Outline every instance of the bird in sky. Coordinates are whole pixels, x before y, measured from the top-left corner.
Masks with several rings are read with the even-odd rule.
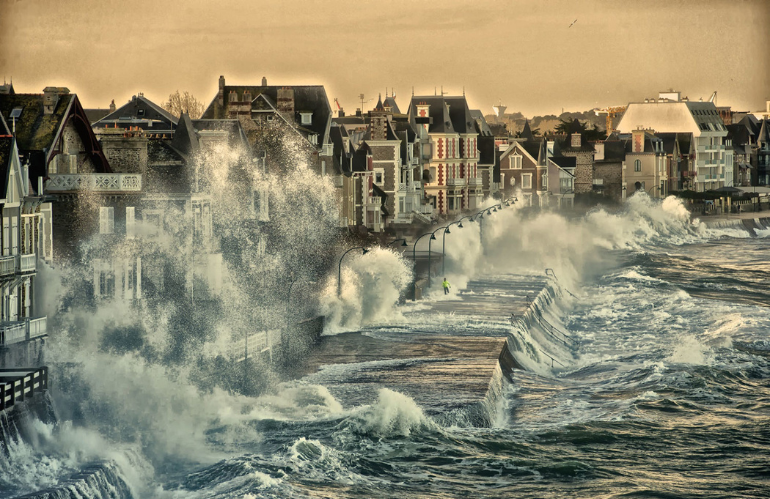
[[[568,28],[571,28],[577,21],[577,19],[575,19],[569,26]]]

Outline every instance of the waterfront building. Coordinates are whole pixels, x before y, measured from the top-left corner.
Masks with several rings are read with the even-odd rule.
[[[656,133],[688,133],[692,135],[692,147],[694,154],[691,180],[694,191],[701,192],[733,184],[733,165],[732,150],[726,148],[724,140],[728,132],[716,107],[713,102],[693,102],[681,97],[679,92],[668,92],[660,95],[658,99],[647,99],[643,102],[634,102],[629,104],[616,128],[622,133],[630,134],[635,130],[645,129],[652,130]]]
[[[669,164],[666,152],[663,147],[663,141],[648,130],[638,129],[633,131],[629,138],[625,141],[626,147],[626,157],[622,172],[622,186],[627,196],[639,191],[646,192],[650,197],[662,198],[668,195],[669,188],[668,165]]]
[[[483,197],[483,180],[478,167],[480,158],[479,151],[479,134],[473,117],[464,96],[440,96],[412,96],[408,113],[410,122],[416,130],[421,128],[420,135],[427,136],[424,144],[430,144],[429,157],[423,167],[424,190],[439,215],[454,215],[466,210],[472,210],[480,207]]]
[[[5,120],[0,116],[0,183],[1,189],[0,210],[2,214],[3,230],[1,236],[2,251],[0,258],[0,368],[41,365],[42,361],[42,348],[47,335],[47,318],[40,310],[36,301],[37,287],[37,259],[43,246],[44,225],[43,208],[50,215],[50,205],[43,196],[30,189],[28,167],[20,161],[16,139],[5,126]]]

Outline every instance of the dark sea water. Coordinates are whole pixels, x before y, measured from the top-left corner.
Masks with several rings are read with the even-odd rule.
[[[560,359],[565,365],[514,372],[512,382],[505,380],[489,425],[477,428],[426,410],[395,388],[382,390],[368,402],[352,404],[319,375],[280,385],[274,393],[256,400],[218,395],[209,402],[235,407],[210,418],[178,417],[178,430],[162,429],[155,438],[178,442],[178,448],[164,444],[164,453],[113,442],[109,438],[69,429],[65,437],[112,447],[116,453],[90,465],[109,469],[130,486],[134,497],[266,498],[271,497],[353,498],[364,497],[516,497],[691,498],[770,497],[770,239],[727,232],[672,239],[665,235],[648,239],[647,244],[606,249],[579,282],[571,282],[551,313],[560,328],[582,341],[577,353]],[[75,473],[83,468],[89,454],[70,443],[70,457],[41,458],[40,446],[19,446],[14,462],[3,464],[0,498],[30,491],[34,483],[60,490],[66,470]],[[477,334],[479,328],[505,335],[511,325],[479,315],[440,319],[460,334]],[[509,299],[510,282],[522,279],[521,273],[498,273],[483,281],[489,301]],[[405,313],[387,325],[397,324],[407,333],[430,326],[429,313],[417,316]],[[80,490],[80,497],[126,497],[101,483]],[[352,372],[343,367],[335,374],[337,384]],[[32,477],[18,478],[23,473],[41,473],[50,480]],[[485,275],[480,273],[467,285],[469,290]],[[369,324],[368,333],[377,334],[379,324]]]

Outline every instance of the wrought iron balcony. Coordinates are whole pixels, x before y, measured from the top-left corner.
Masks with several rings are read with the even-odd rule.
[[[142,174],[114,173],[96,173],[94,174],[51,174],[49,180],[45,185],[45,190],[52,193],[65,192],[92,191],[99,192],[140,192],[142,189]]]
[[[36,253],[29,254],[17,255],[18,260],[18,264],[17,268],[19,273],[28,273],[36,271]]]
[[[12,255],[0,257],[0,276],[7,276],[15,274],[16,270],[16,256]]]

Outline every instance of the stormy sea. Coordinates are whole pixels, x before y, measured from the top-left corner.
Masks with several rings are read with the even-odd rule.
[[[171,365],[162,354],[144,354],[140,348],[114,349],[98,338],[123,313],[105,304],[105,314],[79,314],[71,307],[58,313],[70,316],[72,328],[90,330],[85,340],[70,332],[50,344],[51,389],[45,401],[54,415],[46,421],[30,414],[19,439],[9,433],[7,449],[0,459],[0,498],[231,498],[488,497],[717,498],[770,496],[770,249],[768,228],[749,233],[737,224],[714,228],[694,219],[677,199],[653,200],[641,195],[630,197],[618,212],[596,208],[581,218],[517,208],[503,210],[447,236],[447,275],[454,292],[444,297],[438,277],[423,301],[398,300],[411,281],[411,263],[392,248],[351,256],[343,274],[344,290],[336,297],[336,274],[303,291],[321,295],[318,313],[327,317],[325,336],[360,330],[365,336],[431,334],[500,336],[524,368],[491,376],[486,418],[467,419],[449,391],[428,406],[417,404],[420,382],[428,388],[430,377],[410,383],[411,396],[395,381],[372,392],[356,393],[355,381],[365,371],[390,369],[385,362],[328,367],[298,376],[284,376],[254,365],[265,385],[248,395],[230,386],[201,382],[192,365]],[[569,348],[552,345],[528,323],[490,312],[523,295],[524,284],[551,290],[553,300],[526,296],[554,328],[570,338]],[[162,335],[171,327],[155,313],[140,342],[162,353],[172,341]],[[470,299],[479,305],[464,313],[452,313]],[[201,349],[223,340],[214,334]]]

